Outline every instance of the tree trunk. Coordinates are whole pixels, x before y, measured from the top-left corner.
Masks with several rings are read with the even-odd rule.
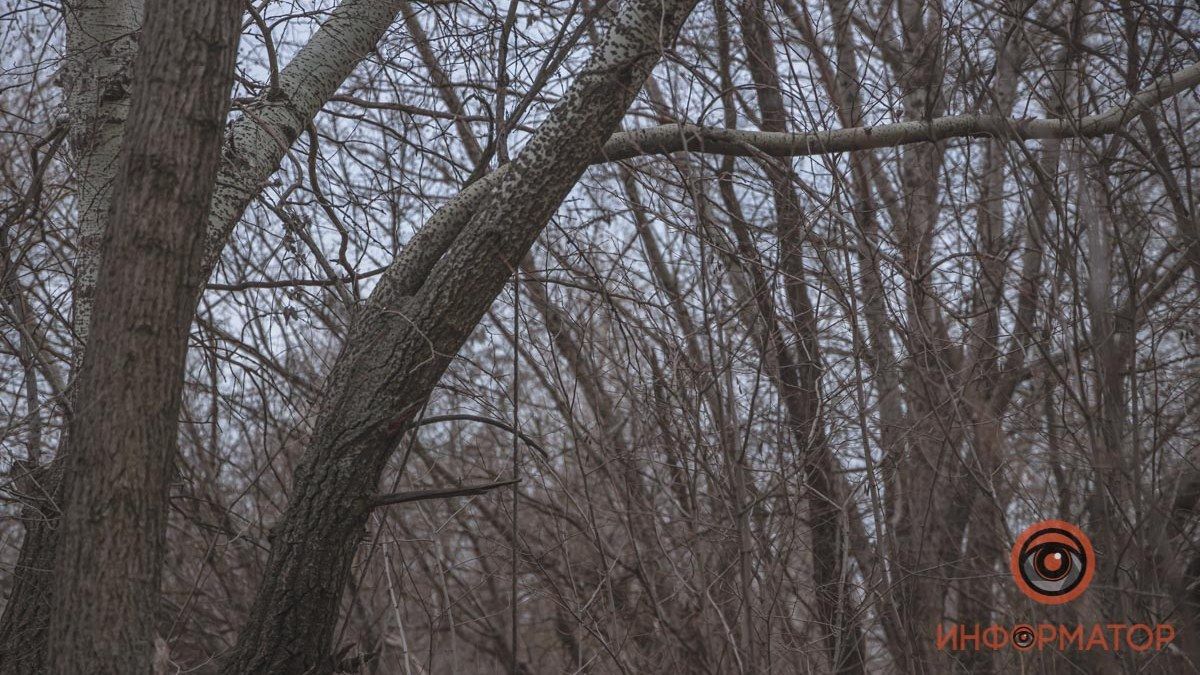
[[[288,147],[280,142],[292,143],[394,21],[400,1],[345,0],[280,73],[279,90],[247,105],[245,115],[231,125],[224,147],[207,220],[207,240],[204,251],[203,277],[209,276],[241,215],[279,164]],[[95,271],[98,267],[117,150],[124,133],[128,104],[128,64],[134,48],[141,4],[109,1],[78,5],[68,23],[68,107],[72,120],[72,143],[77,165],[76,201],[80,204],[80,250],[74,299],[77,338],[75,364],[81,364],[95,290]],[[40,499],[23,507],[21,516],[26,532],[14,576],[14,587],[0,621],[0,663],[7,672],[42,673],[57,539],[58,504],[65,446],[53,463],[34,470],[27,493]],[[95,96],[95,89],[107,89],[109,98]],[[112,152],[107,162],[93,156]],[[123,55],[121,68],[111,60]],[[99,51],[103,44],[111,45],[106,52]]]
[[[72,364],[80,365],[90,325],[101,243],[129,104],[129,67],[137,48],[136,32],[141,21],[141,1],[119,2],[112,0],[77,0],[65,3],[66,57],[60,72],[69,119],[68,135],[75,178],[75,200],[78,212],[77,260],[72,295],[72,326],[76,340]],[[43,673],[45,632],[48,621],[55,551],[61,466],[45,465],[33,467],[25,480],[36,500],[23,505],[20,516],[27,530],[14,573],[13,589],[0,622],[0,665],[6,673]]]
[[[815,310],[808,293],[807,271],[804,266],[802,247],[806,231],[804,215],[795,187],[798,178],[788,165],[773,162],[765,167],[774,197],[777,236],[780,249],[779,261],[790,315],[783,320],[798,343],[795,350],[779,360],[780,393],[806,479],[817,620],[822,627],[822,647],[828,655],[831,670],[836,673],[860,673],[864,671],[862,636],[848,603],[849,595],[843,580],[843,551],[842,512],[834,491],[833,473],[836,463],[827,442],[821,410],[821,367]],[[778,69],[761,0],[748,0],[742,4],[742,31],[748,54],[747,63],[754,82],[763,130],[770,132],[788,132],[787,113],[782,97]]]
[[[367,501],[404,426],[425,403],[441,375],[558,206],[614,130],[666,46],[691,10],[692,0],[636,0],[624,5],[581,75],[521,153],[493,182],[449,252],[423,274],[426,265],[397,264],[382,280],[358,318],[328,380],[315,432],[297,471],[289,507],[273,532],[271,556],[251,614],[224,673],[289,673],[330,671],[331,642],[350,565],[369,513]],[[462,207],[455,199],[443,211],[457,213]]]
[[[69,427],[69,450],[63,476],[63,511],[55,569],[56,585],[50,629],[50,672],[148,673],[152,659],[167,505],[167,482],[177,447],[177,423],[188,334],[201,275],[204,227],[217,169],[240,29],[241,3],[229,0],[211,3],[159,0],[149,4],[141,47],[134,63],[133,97],[103,241],[88,348],[78,375],[77,405]]]

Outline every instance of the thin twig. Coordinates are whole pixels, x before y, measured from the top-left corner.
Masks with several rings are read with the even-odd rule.
[[[516,484],[519,480],[507,480],[496,482],[464,487],[419,490],[381,495],[372,498],[369,503],[371,508],[375,508],[390,505],[437,499],[444,499],[463,496],[471,496],[483,494],[495,489]]]

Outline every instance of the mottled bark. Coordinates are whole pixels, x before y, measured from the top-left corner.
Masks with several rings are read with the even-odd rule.
[[[71,155],[75,165],[75,197],[78,213],[77,259],[73,297],[73,328],[78,341],[73,363],[77,367],[81,362],[89,331],[100,259],[100,247],[104,234],[118,158],[130,105],[130,66],[138,47],[138,35],[143,7],[143,0],[77,0],[64,3],[67,57],[62,71],[69,122]]]
[[[284,72],[283,84],[263,99],[245,105],[245,112],[232,127],[226,147],[225,169],[217,186],[218,193],[210,225],[213,236],[205,264],[210,266],[218,259],[220,247],[248,201],[252,199],[305,122],[320,106],[323,97],[370,47],[371,41],[384,31],[392,20],[390,3],[375,1],[351,1],[343,4],[312,42],[313,51],[301,50],[305,58],[298,57]],[[1152,98],[1135,98],[1135,105],[1115,108],[1108,112],[1081,118],[1050,113],[1051,120],[1007,120],[997,115],[931,118],[927,115],[918,115],[898,124],[887,124],[870,129],[853,127],[863,122],[854,105],[838,100],[850,113],[841,120],[842,129],[811,134],[691,127],[686,125],[657,127],[612,135],[603,149],[592,158],[593,163],[615,158],[658,152],[711,152],[760,158],[763,153],[781,156],[835,152],[908,143],[922,143],[954,136],[1006,135],[1015,139],[1079,136],[1107,133],[1139,113],[1139,102],[1153,104]],[[39,573],[53,568],[52,530],[39,526],[54,516],[56,509],[52,486],[57,463],[48,467],[51,471],[36,477],[41,486],[23,491],[27,495],[47,494],[48,499],[30,504],[26,514],[32,522],[14,580],[15,591],[0,625],[0,659],[8,670],[13,662],[5,657],[15,654],[4,646],[28,647],[31,634],[35,642],[39,615],[44,619],[45,594],[36,591],[45,586],[36,581]],[[472,185],[450,208],[440,213],[405,250],[394,274],[389,277],[392,290],[399,295],[417,295],[429,273],[467,226],[470,218],[492,195],[492,190],[507,173],[498,172]],[[910,381],[917,396],[925,395],[920,378],[909,378],[898,387],[892,385],[899,380],[895,359],[886,353],[894,336],[887,334],[890,318],[881,304],[872,304],[871,299],[883,298],[882,287],[870,279],[878,252],[872,240],[895,241],[887,236],[877,236],[878,227],[856,213],[856,223],[865,223],[861,260],[870,262],[862,272],[864,317],[870,323],[885,326],[876,333],[886,339],[874,340],[869,350],[876,361],[869,366],[876,373],[881,393],[877,404],[883,416],[890,410],[899,410],[898,396],[889,395],[901,388],[908,394]],[[879,176],[888,172],[868,162],[865,168],[857,168],[857,159],[870,156],[861,152],[846,159],[855,167],[854,190],[860,197],[857,209],[865,213],[881,206],[892,213],[891,223],[898,228],[895,232],[908,236],[912,232],[899,230],[911,220],[896,216],[904,211],[910,191],[901,190],[905,198],[889,198],[887,181]],[[1012,368],[1006,367],[999,391],[1011,393],[1018,382],[1027,382],[1031,368],[1040,368],[1039,361],[1027,367],[1018,360]],[[965,424],[963,419],[952,419],[954,424],[966,432],[958,437],[958,451],[966,450],[976,427],[980,430],[979,437],[996,443],[997,429]],[[886,450],[903,447],[903,438],[893,416],[884,419],[880,442]],[[79,262],[80,278],[76,291],[79,297],[77,317],[85,314],[93,291],[84,291],[89,274],[86,270],[86,250]],[[94,63],[83,64],[88,68],[97,67],[122,48],[134,44],[131,35],[102,40],[106,50]],[[839,65],[834,77],[846,91],[858,87],[858,67]],[[1165,81],[1176,91],[1197,79],[1200,71],[1194,66]],[[108,91],[109,98],[95,97],[104,105],[116,110],[122,97],[128,98],[128,86],[127,82]],[[1022,309],[1037,307],[1038,284],[1031,280],[1019,295]],[[107,131],[98,135],[112,139],[108,132],[123,130],[124,113],[103,117],[98,123]],[[76,12],[69,18],[76,23],[83,22],[89,8],[99,12],[106,4],[77,2],[68,6]],[[902,507],[892,513],[901,524],[924,523]],[[835,36],[846,32],[845,27],[851,20],[857,21],[862,31],[862,17],[842,20],[835,17]],[[105,29],[116,27],[129,17],[105,18]],[[1186,266],[1177,264],[1169,272],[1172,279],[1182,273],[1186,277]],[[1023,344],[1016,349],[1005,349],[1011,359],[1024,356]],[[1167,271],[1154,289],[1169,289]],[[905,486],[887,486],[886,495],[900,494]],[[929,464],[913,463],[915,471],[932,472]],[[127,1],[109,8],[124,12],[132,6]],[[105,189],[109,181],[92,181],[96,190]],[[1019,320],[1018,325],[1023,333],[1033,321]],[[876,586],[866,586],[889,590],[893,587],[884,580]],[[98,200],[81,198],[80,209],[87,208],[84,203],[93,204]],[[970,372],[968,363],[955,367],[962,374]],[[879,70],[871,69],[865,73],[873,80],[878,77]],[[877,536],[878,546],[888,546],[886,536]],[[1029,257],[1039,254],[1037,247],[1026,247]],[[934,321],[934,339],[941,340],[940,330]],[[920,154],[910,147],[904,154],[915,158]],[[1160,99],[1169,92],[1156,90],[1150,92]],[[927,278],[922,270],[912,274],[917,279]],[[84,168],[78,154],[73,168]],[[911,272],[906,265],[898,264],[895,269]],[[925,429],[908,437],[923,438]],[[871,200],[870,188],[877,190],[877,199]],[[1160,145],[1147,130],[1151,145]],[[1156,303],[1146,299],[1146,309],[1153,308]],[[1018,317],[1033,316],[1023,310],[1017,312]],[[1190,256],[1196,249],[1185,240]],[[911,14],[911,3],[905,3],[904,11]],[[460,133],[469,132],[469,126],[459,126]],[[819,43],[815,38],[807,41],[816,48]],[[935,404],[942,399],[935,395],[930,398]],[[1050,86],[1048,90],[1057,93],[1061,88]],[[1174,194],[1179,189],[1172,189],[1169,194],[1175,202]],[[1187,212],[1173,203],[1176,212]],[[1129,87],[1135,86],[1140,79],[1134,78]],[[963,453],[962,458],[971,460],[970,453]],[[96,162],[94,167],[105,167],[104,162]],[[920,49],[920,41],[909,41]],[[896,34],[885,26],[884,33]],[[904,317],[899,317],[898,325],[904,324]],[[860,400],[868,401],[870,396],[860,396]],[[95,91],[104,89],[87,84]],[[963,525],[957,522],[951,532]],[[660,115],[660,122],[671,120]],[[1023,269],[1033,269],[1032,265],[1023,265]],[[34,634],[24,630],[33,626]],[[1167,162],[1156,158],[1165,168]],[[943,485],[947,479],[943,476],[939,481]],[[81,184],[81,194],[88,188]],[[80,250],[88,248],[85,240]],[[959,397],[957,403],[969,402]],[[946,536],[947,544],[955,538]],[[930,427],[931,434],[940,431]],[[986,451],[986,443],[978,446]],[[318,44],[327,45],[318,51]]]
[[[71,363],[75,369],[81,364],[90,327],[100,255],[119,152],[130,105],[130,65],[137,50],[137,32],[141,22],[142,0],[75,0],[63,4],[67,52],[59,76],[64,88],[71,164],[74,170],[77,223],[75,277],[72,292],[72,329],[77,339]],[[49,613],[55,551],[61,466],[57,463],[32,467],[25,481],[31,500],[22,506],[20,517],[26,532],[14,572],[14,585],[0,621],[0,665],[6,673],[41,673],[44,668],[44,642]]]
[[[408,265],[387,273],[358,318],[328,380],[314,434],[296,472],[290,505],[273,532],[271,556],[250,617],[223,671],[267,673],[328,672],[332,639],[351,562],[369,513],[369,497],[404,424],[424,405],[438,379],[567,193],[613,131],[659,57],[691,9],[691,1],[634,0],[622,8],[585,69],[542,126],[481,201],[448,253],[434,264],[416,292]]]
[[[87,351],[78,374],[77,392],[79,403],[70,422],[70,448],[63,476],[63,509],[55,571],[56,588],[51,619],[49,672],[148,673],[152,660],[167,509],[167,481],[177,448],[177,427],[188,333],[201,277],[203,230],[217,168],[240,30],[241,3],[234,0],[195,4],[184,0],[151,0],[147,7],[145,34],[133,67],[132,103],[110,206]]]
[[[278,96],[266,94],[241,109],[243,115],[231,126],[226,140],[207,225],[208,232],[204,261],[206,277],[215,266],[230,235],[248,204],[259,194],[267,179],[274,173],[293,142],[334,94],[363,58],[370,53],[394,21],[402,4],[399,0],[345,0],[280,73]]]

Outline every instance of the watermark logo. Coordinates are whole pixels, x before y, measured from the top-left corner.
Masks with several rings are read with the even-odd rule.
[[[957,623],[936,626],[935,645],[938,650],[969,651],[1012,649],[1022,652],[1050,650],[1067,651],[1161,651],[1175,640],[1175,627],[1170,624],[1144,623],[1096,623],[1092,624],[1018,623],[1014,625]],[[1043,605],[1060,605],[1079,598],[1093,581],[1096,569],[1095,553],[1088,537],[1075,525],[1059,520],[1045,520],[1034,524],[1022,532],[1014,544],[1010,558],[1010,571],[1015,584],[1025,596]]]
[[[1022,652],[1055,650],[1060,651],[1131,651],[1140,653],[1152,650],[1161,651],[1173,642],[1176,634],[1173,624],[1156,624],[1098,623],[1087,626],[1083,624],[1060,624],[1048,623],[1007,625],[975,623],[971,625],[958,624],[938,625],[934,644],[939,651],[967,651],[1002,650],[1010,647]]]
[[[1010,556],[1010,569],[1015,582],[1024,595],[1041,604],[1057,605],[1069,602],[1079,597],[1089,586],[1095,574],[1095,556],[1090,540],[1077,526],[1060,520],[1044,520],[1029,526],[1017,539]]]

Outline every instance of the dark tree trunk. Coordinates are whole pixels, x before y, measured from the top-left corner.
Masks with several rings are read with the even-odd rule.
[[[247,205],[256,197],[265,179],[275,171],[286,150],[277,139],[295,139],[360,61],[377,43],[399,12],[400,0],[344,0],[279,76],[280,96],[262,96],[247,107],[254,112],[233,123],[225,139],[221,165],[207,215],[207,237],[202,276],[207,277],[219,260],[223,246]],[[88,276],[99,259],[99,244],[107,218],[107,193],[99,188],[111,189],[112,168],[104,160],[123,137],[128,105],[128,62],[135,45],[141,4],[138,0],[89,0],[70,3],[67,25],[68,57],[63,78],[71,82],[83,78],[83,83],[67,84],[73,148],[76,156],[76,202],[95,205],[80,211],[80,250],[74,299],[79,336],[75,364],[81,364],[95,293],[95,279]],[[52,592],[62,468],[69,444],[64,443],[53,464],[37,467],[25,481],[34,500],[22,507],[21,516],[26,532],[14,576],[13,588],[0,621],[0,665],[5,673],[43,673]],[[198,287],[192,300],[194,307],[202,290]],[[103,98],[96,96],[97,89],[107,92]]]
[[[635,0],[623,6],[585,70],[517,158],[489,180],[487,193],[468,189],[436,216],[382,281],[359,316],[328,380],[315,432],[296,473],[290,504],[273,534],[271,556],[250,617],[224,670],[228,673],[283,673],[328,672],[332,669],[331,642],[351,562],[369,514],[368,500],[404,425],[423,406],[454,354],[459,350],[555,210],[616,127],[666,45],[661,41],[672,40],[694,3],[690,0]],[[443,228],[441,215],[452,221],[470,216],[455,238]],[[442,257],[435,248],[451,240],[454,246]]]
[[[54,562],[57,542],[58,490],[61,483],[61,464],[55,463],[34,468],[23,482],[28,486],[21,491],[32,498],[22,506],[20,517],[24,524],[25,534],[13,577],[13,585],[0,627],[0,671],[10,675],[32,675],[45,672],[45,637],[52,595]]]
[[[133,66],[133,99],[108,217],[87,351],[79,373],[62,486],[62,506],[50,633],[49,671],[60,673],[148,673],[153,651],[166,514],[167,484],[177,447],[177,426],[188,333],[200,284],[205,228],[228,110],[243,4],[234,0],[195,3],[184,0],[155,0],[148,3],[140,49]]]

